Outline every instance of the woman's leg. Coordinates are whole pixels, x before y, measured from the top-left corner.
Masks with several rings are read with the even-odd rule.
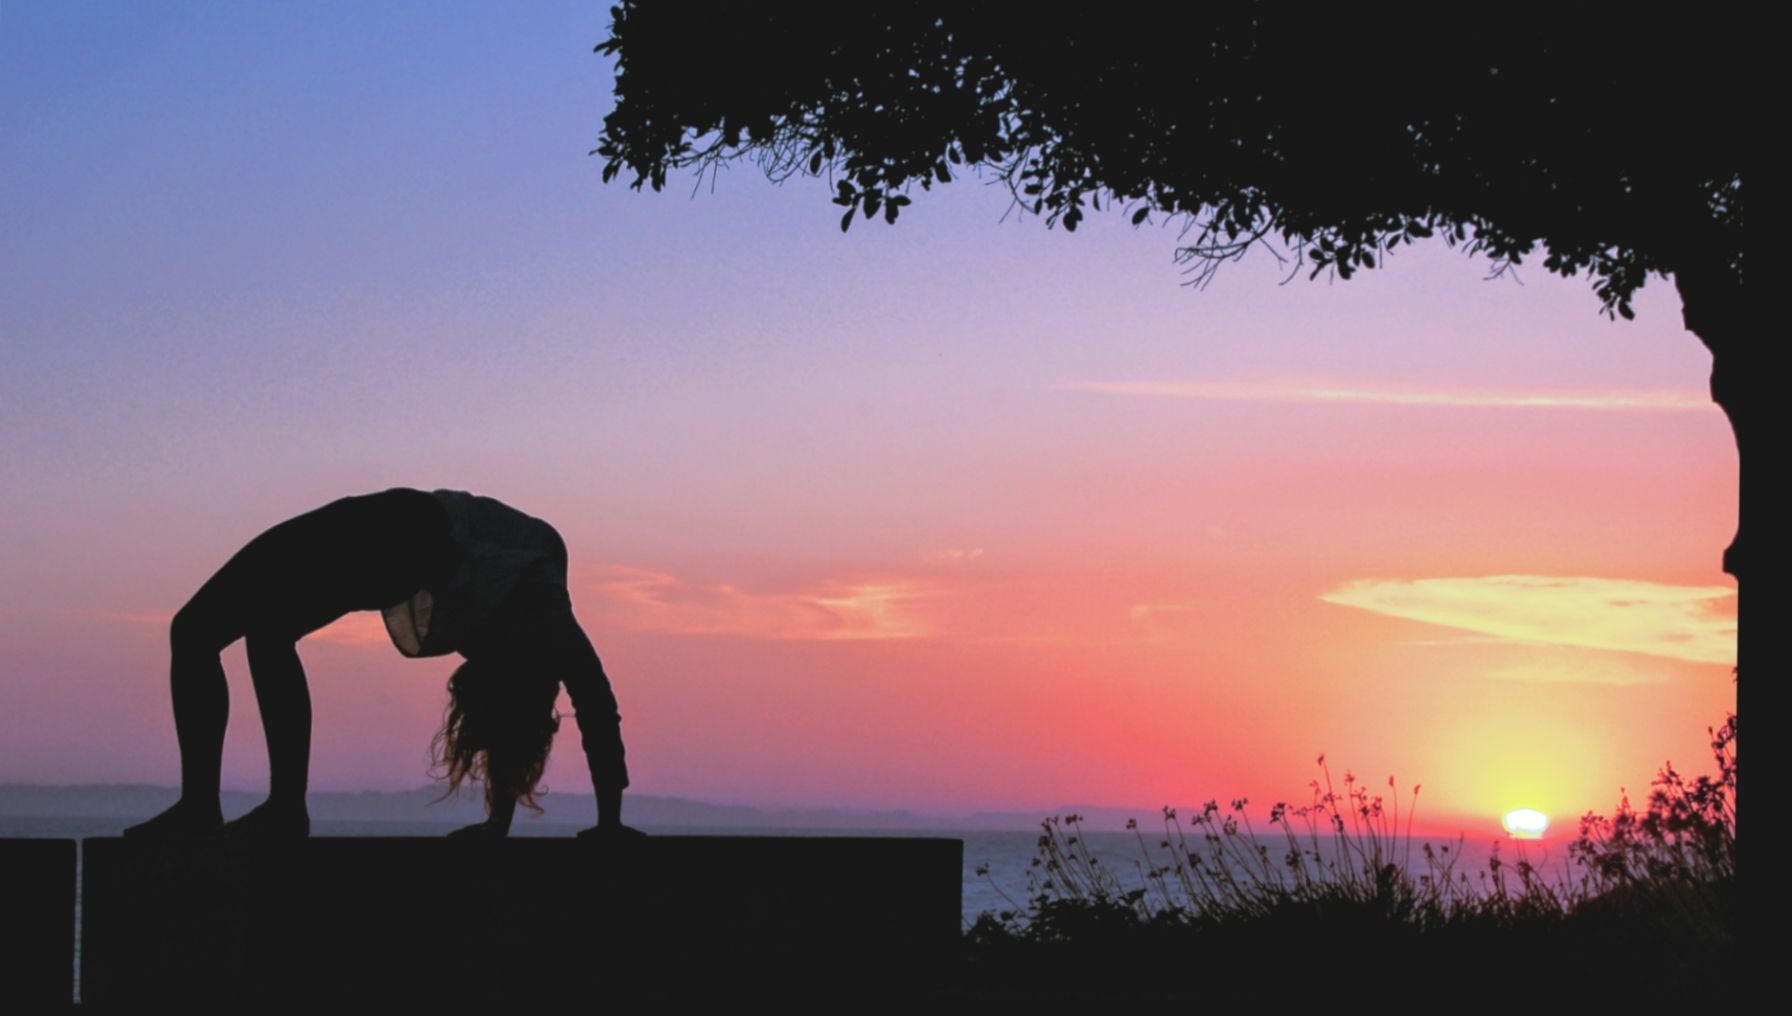
[[[181,796],[176,805],[157,819],[126,831],[141,833],[161,831],[199,831],[220,825],[219,790],[222,746],[229,707],[229,692],[218,654],[241,634],[228,616],[208,609],[204,600],[197,596],[176,615],[170,627],[170,673],[171,695],[181,760]]]
[[[203,585],[175,616],[170,626],[170,689],[181,762],[181,796],[176,805],[151,820],[125,830],[126,835],[152,835],[200,832],[223,824],[219,804],[221,756],[229,709],[228,686],[219,656],[222,650],[242,636],[244,629],[244,573],[254,569],[244,559],[250,548],[246,547]]]
[[[422,575],[437,564],[420,553],[418,531],[434,531],[440,510],[429,496],[413,490],[345,498],[277,525],[250,541],[198,590],[171,625],[171,690],[182,760],[182,799],[172,810],[126,832],[143,835],[197,831],[218,826],[221,756],[230,696],[218,653],[246,635],[251,674],[267,740],[271,779],[269,802],[235,824],[293,832],[308,827],[305,804],[312,711],[305,676],[294,646],[298,639],[354,609],[367,609],[388,596],[392,602],[422,585]]]
[[[269,807],[296,815],[305,813],[312,720],[312,710],[306,678],[293,639],[284,636],[251,634],[246,643],[250,670],[266,741],[270,770]]]

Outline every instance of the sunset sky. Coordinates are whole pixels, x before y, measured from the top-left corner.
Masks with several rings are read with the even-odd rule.
[[[1260,251],[1194,291],[1172,262],[1177,230],[1098,214],[1072,235],[1011,211],[1004,190],[968,179],[917,197],[896,226],[861,222],[843,235],[823,181],[771,184],[750,165],[653,194],[600,183],[596,136],[610,105],[605,6],[5,4],[0,10],[0,683],[0,783],[176,782],[179,767],[167,690],[166,621],[227,556],[266,526],[340,496],[402,485],[488,493],[556,524],[571,546],[573,598],[620,699],[635,792],[764,805],[1038,810],[1304,798],[1319,754],[1380,786],[1421,784],[1420,821],[1494,836],[1506,809],[1534,806],[1562,822],[1643,789],[1664,760],[1703,771],[1708,728],[1734,706],[1734,586],[1719,561],[1734,526],[1736,459],[1727,424],[1704,393],[1710,357],[1681,323],[1671,283],[1651,278],[1631,323],[1604,319],[1586,281],[1530,267],[1489,282],[1487,261],[1426,244],[1348,282],[1306,281]],[[421,786],[452,660],[403,660],[371,615],[355,615],[302,643],[315,704],[314,789]],[[240,646],[226,653],[233,697],[225,786],[265,787],[266,759]],[[546,781],[556,790],[588,789],[575,737],[563,737]]]

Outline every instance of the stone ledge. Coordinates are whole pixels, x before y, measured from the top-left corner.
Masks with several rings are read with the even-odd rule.
[[[6,987],[0,996],[19,1013],[66,1006],[72,1001],[73,980],[76,843],[73,839],[0,839],[0,950],[0,983]]]
[[[84,1004],[166,999],[285,1004],[296,1001],[601,1002],[609,998],[764,997],[925,995],[950,968],[961,938],[962,841],[941,838],[664,836],[626,846],[567,839],[521,838],[485,843],[435,838],[317,838],[293,844],[142,844],[116,839],[84,840],[82,979]]]

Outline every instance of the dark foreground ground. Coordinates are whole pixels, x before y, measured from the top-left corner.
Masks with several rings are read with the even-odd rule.
[[[953,989],[960,996],[1017,999],[1165,999],[1281,1006],[1308,1005],[1466,1006],[1514,1011],[1559,1011],[1567,1006],[1630,1007],[1649,1013],[1683,1007],[1728,1006],[1745,998],[1740,984],[1746,968],[1735,931],[1736,893],[1732,883],[1687,891],[1649,887],[1584,904],[1571,912],[1491,912],[1424,929],[1386,901],[1290,903],[1252,917],[1184,924],[1138,920],[1125,908],[1071,902],[1016,933],[990,924],[972,930]]]
[[[132,1005],[155,1000],[227,1004],[596,1004],[621,999],[648,1001],[795,999],[858,1004],[884,1000],[1177,1000],[1287,1005],[1442,1003],[1525,1009],[1566,1005],[1730,1005],[1740,976],[1734,886],[1643,887],[1585,902],[1568,912],[1514,902],[1429,926],[1397,897],[1293,902],[1226,919],[1148,918],[1124,902],[1070,901],[1040,907],[1005,925],[989,919],[965,933],[960,913],[962,844],[949,838],[661,837],[626,850],[573,840],[320,839],[279,847],[204,842],[149,847],[113,839],[0,841],[5,937],[0,953],[1,1002],[61,1006],[73,995],[75,864],[81,862],[81,993],[86,1005]],[[866,877],[881,886],[867,903]]]

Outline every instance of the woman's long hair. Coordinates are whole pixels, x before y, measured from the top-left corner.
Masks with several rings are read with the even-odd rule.
[[[448,784],[440,800],[454,794],[468,780],[484,781],[488,815],[495,800],[513,797],[518,804],[538,814],[543,812],[535,797],[548,789],[539,785],[560,720],[554,704],[559,682],[539,679],[535,668],[500,669],[469,660],[458,668],[448,682],[449,699],[442,726],[431,743],[432,774]]]

